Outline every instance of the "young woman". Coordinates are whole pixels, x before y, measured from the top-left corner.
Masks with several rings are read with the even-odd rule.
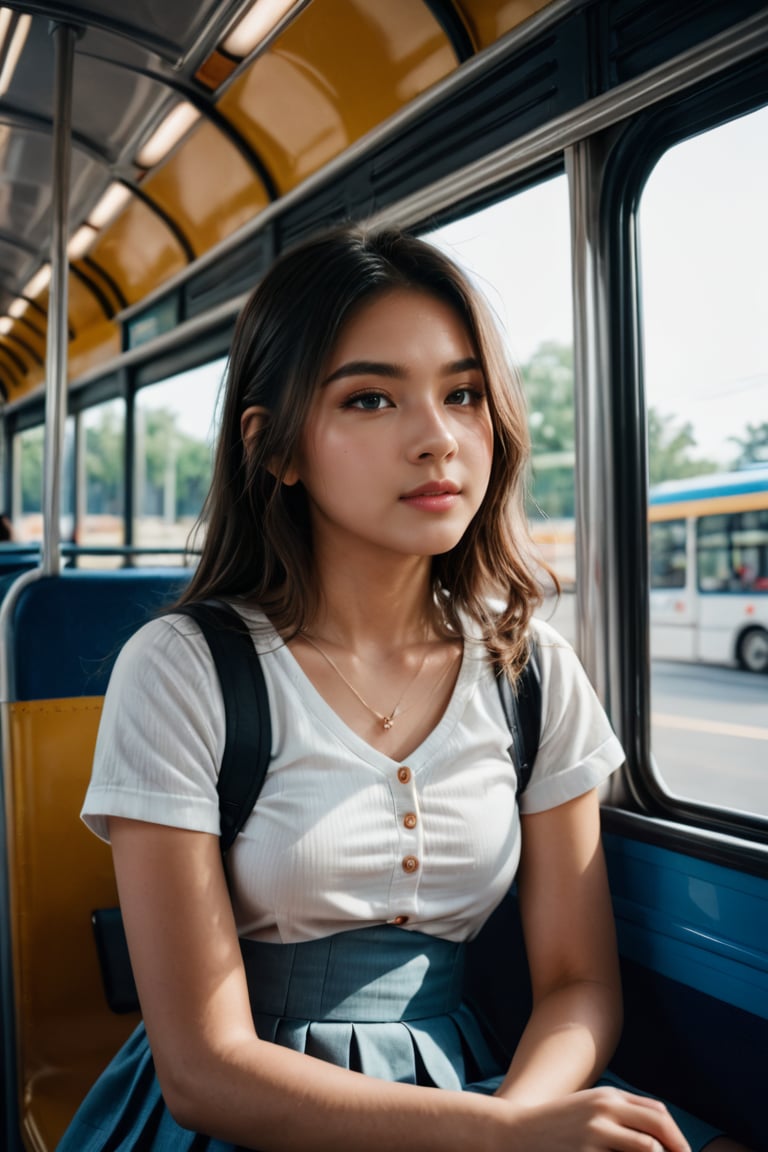
[[[609,896],[601,851],[596,787],[622,762],[622,751],[570,647],[531,614],[539,598],[520,501],[528,449],[523,397],[485,308],[461,273],[431,246],[395,232],[344,229],[284,255],[259,286],[241,316],[232,352],[202,559],[184,600],[224,597],[248,620],[267,680],[273,735],[271,766],[257,804],[222,868],[216,780],[225,737],[222,697],[207,644],[190,618],[168,615],[145,626],[121,653],[108,690],[84,819],[110,842],[144,1022],[97,1083],[61,1144],[62,1152],[129,1149],[414,1152],[685,1151],[703,1146],[718,1133],[646,1096],[596,1083],[612,1054],[621,1025],[621,997]],[[516,877],[533,989],[533,1011],[509,1066],[503,1067],[461,994],[462,953]],[[535,773],[518,810],[508,730],[494,680],[497,666],[514,680],[525,663],[531,635],[538,639],[543,683],[542,733]]]

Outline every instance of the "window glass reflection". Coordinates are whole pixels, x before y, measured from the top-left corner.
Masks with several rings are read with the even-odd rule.
[[[765,322],[765,301],[768,296],[768,149],[768,109],[764,108],[677,145],[663,156],[651,174],[642,197],[639,220],[650,481],[649,545],[651,574],[652,748],[658,780],[670,794],[750,813],[768,815],[768,775],[764,772],[768,726],[768,561],[768,326]]]
[[[202,508],[210,484],[217,397],[225,365],[223,358],[141,389],[137,394],[135,405],[134,502],[133,538],[135,546],[151,550],[137,557],[137,563],[183,563],[188,557],[184,555],[190,543],[198,547],[202,538],[191,542],[190,537]]]

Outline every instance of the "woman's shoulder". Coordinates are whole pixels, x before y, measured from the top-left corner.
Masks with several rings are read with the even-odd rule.
[[[540,663],[546,664],[568,662],[578,659],[571,643],[548,621],[539,617],[532,617],[529,622],[528,629],[528,634],[531,640],[535,645]]]
[[[529,623],[529,635],[535,645],[541,681],[546,696],[547,691],[567,692],[578,688],[591,693],[591,685],[580,659],[574,647],[549,621],[534,616]]]
[[[213,663],[209,648],[197,624],[188,616],[173,611],[151,619],[136,630],[127,640],[117,655],[110,679],[110,696],[118,689],[136,688],[144,695],[163,690],[167,685],[199,683],[210,678]]]
[[[202,633],[193,619],[189,616],[172,609],[167,612],[152,618],[141,626],[130,636],[121,649],[119,660],[138,659],[163,655],[172,655],[203,640]]]
[[[185,611],[183,606],[173,607],[142,625],[124,644],[119,657],[120,661],[149,659],[177,661],[187,659],[191,653],[209,651],[204,635],[194,615]],[[262,611],[235,598],[221,602],[232,608],[242,617],[258,646],[272,644],[276,635],[274,629]],[[226,627],[226,622],[222,622],[222,627]]]

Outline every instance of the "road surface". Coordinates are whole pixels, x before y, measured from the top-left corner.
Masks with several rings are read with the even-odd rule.
[[[768,676],[743,672],[736,668],[657,660],[652,665],[652,751],[664,786],[672,793],[695,800],[768,817]],[[574,596],[565,594],[553,613],[550,605],[542,614],[572,643],[574,636]]]

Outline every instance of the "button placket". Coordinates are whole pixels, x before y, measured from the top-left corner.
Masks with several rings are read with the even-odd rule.
[[[406,924],[416,910],[419,880],[423,863],[423,837],[416,783],[413,771],[408,765],[400,765],[395,774],[396,778],[393,784],[394,812],[398,836],[398,860],[395,866],[390,894],[392,913],[389,923],[399,927]]]

